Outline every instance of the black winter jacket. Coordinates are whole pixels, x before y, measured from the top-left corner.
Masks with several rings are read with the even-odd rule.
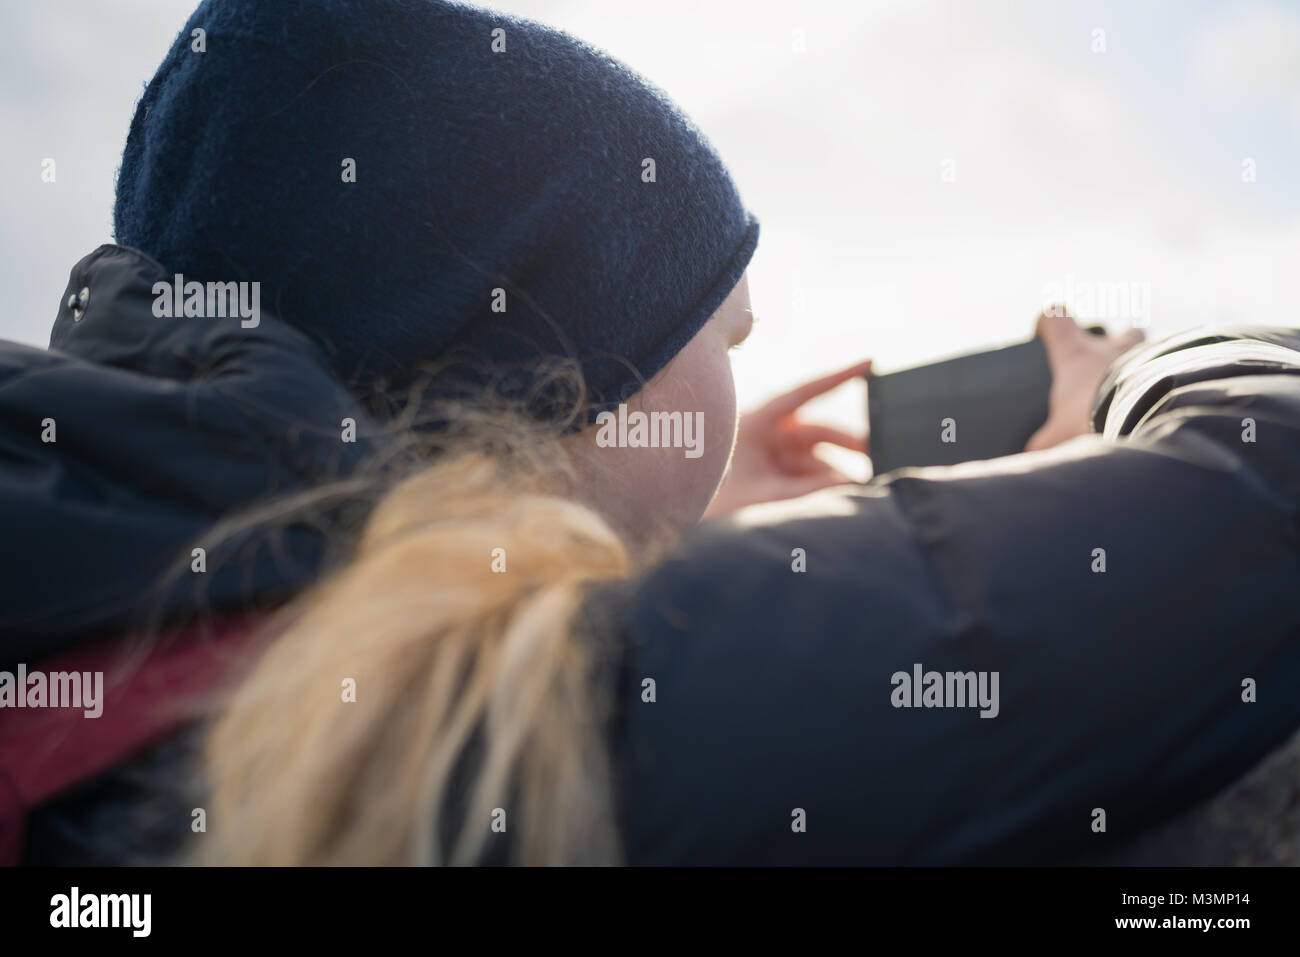
[[[1096,398],[1093,434],[1045,452],[947,468],[911,470],[703,524],[648,574],[593,601],[591,618],[617,640],[614,720],[610,730],[626,859],[633,863],[951,863],[1060,861],[1114,846],[1229,785],[1300,727],[1300,331],[1263,327],[1192,333],[1136,350],[1115,367]],[[149,584],[214,521],[273,492],[291,491],[346,470],[375,449],[362,443],[340,454],[339,419],[369,422],[306,340],[268,316],[253,331],[203,320],[157,322],[149,312],[149,288],[166,271],[134,251],[103,246],[75,268],[64,299],[90,289],[83,315],[61,306],[49,352],[0,344],[0,519],[5,529],[0,658],[33,661],[97,629],[127,626]],[[298,529],[285,562],[253,545],[246,563],[210,584],[206,601],[224,608],[294,591],[310,580],[326,550],[309,529]],[[84,830],[141,794],[112,775],[51,810],[79,838],[49,841],[53,819],[35,822],[34,861],[98,859]],[[178,589],[148,592],[169,614],[182,615],[193,596]],[[57,446],[41,443],[41,421],[57,420]],[[174,747],[153,757],[174,768]]]

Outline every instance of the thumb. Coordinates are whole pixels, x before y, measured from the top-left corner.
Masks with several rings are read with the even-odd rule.
[[[1079,338],[1086,334],[1079,326],[1063,305],[1054,305],[1046,309],[1038,316],[1035,326],[1035,336],[1040,337],[1049,348],[1059,347]]]

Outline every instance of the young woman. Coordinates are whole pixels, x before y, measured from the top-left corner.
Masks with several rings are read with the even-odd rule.
[[[811,453],[817,441],[854,441],[792,418],[805,398],[863,370],[858,366],[781,398],[737,424],[727,351],[751,331],[745,272],[758,232],[708,143],[663,97],[606,57],[548,29],[455,4],[408,2],[278,4],[209,0],[197,9],[144,95],[132,125],[118,185],[117,238],[74,268],[48,352],[5,350],[6,451],[19,464],[1,497],[9,527],[43,529],[34,552],[6,563],[6,661],[39,661],[48,671],[128,656],[98,721],[64,722],[41,763],[31,760],[32,729],[0,713],[0,751],[28,861],[127,861],[147,852],[213,863],[901,863],[1057,860],[1107,847],[1227,785],[1300,725],[1300,699],[1277,691],[1299,678],[1300,336],[1264,328],[1184,338],[1116,358],[1136,343],[1086,336],[1064,315],[1039,320],[1055,375],[1050,420],[1023,456],[796,495],[839,482]],[[254,323],[155,308],[161,296],[188,303],[190,282],[255,283],[266,309]],[[243,615],[146,645],[86,639],[126,627],[144,606],[182,622],[199,607]],[[649,448],[609,421],[659,413],[669,440]],[[209,722],[187,726],[196,696],[216,706]],[[180,559],[185,571],[146,593],[142,587]],[[58,447],[38,441],[42,419],[57,420]]]

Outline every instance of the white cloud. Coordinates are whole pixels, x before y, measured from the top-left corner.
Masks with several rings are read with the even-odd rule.
[[[1275,6],[1250,8],[1237,14],[1237,18],[1206,26],[1197,48],[1197,63],[1202,81],[1209,90],[1241,100],[1260,102],[1280,101],[1288,104],[1294,121],[1300,124],[1300,13]]]

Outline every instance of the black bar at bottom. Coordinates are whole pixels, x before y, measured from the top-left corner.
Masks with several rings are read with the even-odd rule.
[[[0,872],[0,924],[6,945],[69,941],[135,946],[147,940],[175,944],[313,944],[375,943],[392,939],[444,948],[467,933],[484,944],[517,934],[540,945],[587,938],[597,929],[613,932],[607,943],[635,938],[667,945],[705,931],[772,944],[774,935],[820,937],[839,930],[865,946],[900,935],[921,945],[949,939],[973,943],[1061,938],[1157,941],[1199,938],[1230,944],[1254,933],[1294,933],[1300,874],[1291,869],[966,869],[464,869],[433,871],[410,869],[31,869]]]

